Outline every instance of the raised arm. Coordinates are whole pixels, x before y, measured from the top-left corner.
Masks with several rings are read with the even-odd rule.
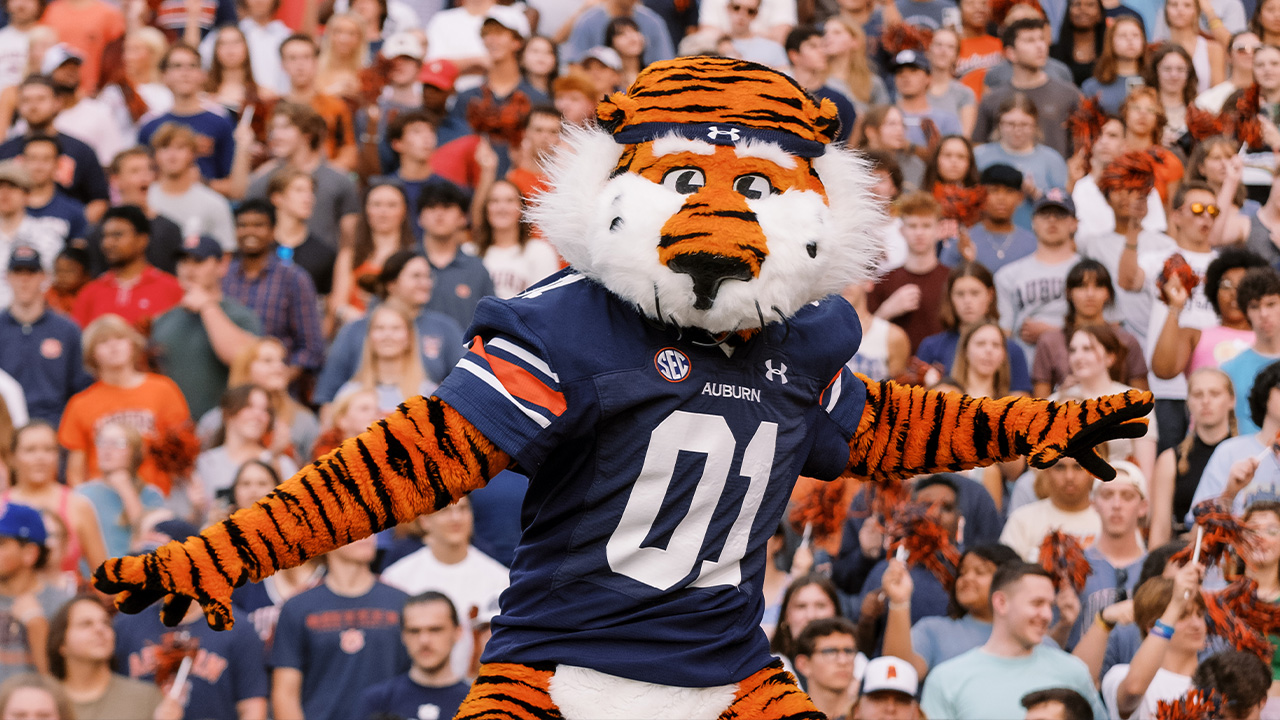
[[[876,382],[858,374],[867,389],[866,407],[852,441],[848,469],[852,474],[874,480],[888,480],[932,472],[955,472],[1026,456],[1032,467],[1045,468],[1065,456],[1076,458],[1084,468],[1105,481],[1114,478],[1114,471],[1093,448],[1112,439],[1140,437],[1148,431],[1144,417],[1154,407],[1151,393],[1137,390],[1092,400],[1057,402],[1034,398],[977,398],[955,393],[944,393],[887,381]]]
[[[230,601],[232,589],[246,582],[256,581],[356,540],[443,507],[484,484],[511,461],[462,416],[436,397],[408,400],[394,413],[307,467],[258,502],[182,543],[172,542],[148,555],[111,559],[96,570],[93,581],[100,591],[115,595],[118,608],[133,614],[164,597],[163,619],[171,627],[181,620],[193,599],[199,601],[212,628],[225,629],[233,625]]]

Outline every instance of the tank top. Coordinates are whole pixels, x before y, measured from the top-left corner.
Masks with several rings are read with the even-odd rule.
[[[1252,347],[1255,341],[1255,333],[1251,330],[1237,330],[1217,325],[1202,330],[1200,339],[1194,349],[1189,361],[1187,371],[1188,375],[1201,367],[1217,367],[1236,356],[1244,350]]]
[[[1207,463],[1217,444],[1211,445],[1204,443],[1198,435],[1193,434],[1193,442],[1186,456],[1188,468],[1186,473],[1178,472],[1175,464],[1175,483],[1173,503],[1173,522],[1175,532],[1182,532],[1183,520],[1190,509],[1195,492]],[[1175,462],[1180,460],[1175,446]]]
[[[878,317],[874,317],[870,326],[864,335],[863,340],[856,354],[846,364],[852,372],[860,373],[874,380],[883,380],[888,379],[888,349],[889,321]]]
[[[61,571],[73,573],[79,578],[80,574],[80,565],[82,550],[75,528],[69,513],[69,502],[72,490],[65,486],[61,486],[60,491],[57,514],[65,526],[67,535],[65,552],[62,560]],[[11,490],[5,490],[0,499],[5,503],[9,502]],[[37,507],[36,510],[44,510]]]
[[[1192,54],[1192,65],[1197,75],[1198,85],[1197,94],[1205,92],[1210,88],[1211,78],[1211,67],[1207,41],[1203,36],[1198,36],[1194,52]]]

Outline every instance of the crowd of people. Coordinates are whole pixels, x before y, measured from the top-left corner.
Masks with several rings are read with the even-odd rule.
[[[541,167],[569,128],[593,123],[595,104],[658,59],[701,54],[738,57],[780,69],[840,111],[840,142],[861,150],[892,217],[879,282],[845,289],[862,322],[863,344],[849,367],[868,376],[993,397],[1087,398],[1140,387],[1157,398],[1148,434],[1106,444],[1118,478],[1103,485],[1069,458],[1041,471],[1020,463],[914,479],[909,490],[959,555],[942,573],[894,554],[895,521],[850,482],[836,532],[819,538],[788,521],[776,530],[759,594],[772,647],[829,718],[1148,719],[1193,689],[1215,692],[1224,718],[1280,718],[1280,662],[1232,647],[1210,630],[1201,593],[1246,576],[1263,604],[1280,604],[1280,193],[1280,3],[1272,0],[781,0],[5,0],[0,16],[0,487],[0,720],[451,718],[474,678],[518,538],[526,477],[506,471],[459,504],[236,590],[234,630],[211,632],[196,607],[173,629],[151,612],[120,616],[86,585],[89,572],[105,559],[184,539],[269,493],[280,482],[417,394],[430,394],[460,359],[477,302],[517,295],[564,264],[523,212],[547,181]],[[1248,529],[1252,549],[1215,564],[1173,559],[1195,533],[1196,507],[1214,500]],[[1076,538],[1089,565],[1078,593],[1038,563],[1043,542],[1058,531]]]

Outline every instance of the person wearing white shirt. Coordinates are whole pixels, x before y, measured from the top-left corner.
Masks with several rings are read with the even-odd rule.
[[[1074,536],[1084,548],[1090,547],[1101,529],[1101,520],[1090,499],[1095,479],[1075,461],[1064,457],[1054,465],[1041,471],[1046,482],[1047,498],[1024,506],[1011,513],[1000,536],[1000,543],[1011,548],[1029,563],[1038,560],[1041,545],[1045,536],[1057,529]]]
[[[767,37],[779,43],[784,41],[788,32],[797,25],[798,21],[796,0],[761,0],[751,22],[751,30],[757,36]],[[736,0],[701,0],[699,7],[699,25],[701,30],[706,30],[721,34],[729,33],[731,6]]]
[[[240,7],[244,14],[237,24],[245,37],[254,79],[259,87],[269,89],[277,94],[287,93],[290,89],[289,79],[281,67],[280,46],[293,32],[289,27],[275,17],[281,0],[241,0]],[[218,32],[209,32],[199,46],[201,59],[206,69],[211,66]]]
[[[29,45],[28,32],[38,24],[43,10],[43,3],[38,0],[7,0],[5,5],[8,15],[9,24],[0,29],[0,89],[17,85],[27,73]]]
[[[1106,165],[1124,150],[1124,128],[1119,119],[1111,118],[1103,124],[1098,138],[1092,146],[1089,172],[1077,181],[1072,190],[1072,198],[1076,206],[1078,222],[1076,239],[1086,239],[1094,236],[1111,234],[1115,226],[1115,214],[1097,184]],[[1163,233],[1167,225],[1163,204],[1156,190],[1152,189],[1148,194],[1147,211],[1141,222],[1143,231]]]

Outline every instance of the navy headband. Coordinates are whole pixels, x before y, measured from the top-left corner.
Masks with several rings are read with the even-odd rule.
[[[744,140],[755,140],[775,144],[790,154],[800,157],[815,158],[824,155],[825,145],[821,142],[802,138],[792,133],[774,129],[762,129],[727,123],[695,123],[647,122],[625,127],[613,134],[614,140],[620,144],[635,144],[652,141],[671,134],[693,140],[700,140],[717,145],[731,146]]]

